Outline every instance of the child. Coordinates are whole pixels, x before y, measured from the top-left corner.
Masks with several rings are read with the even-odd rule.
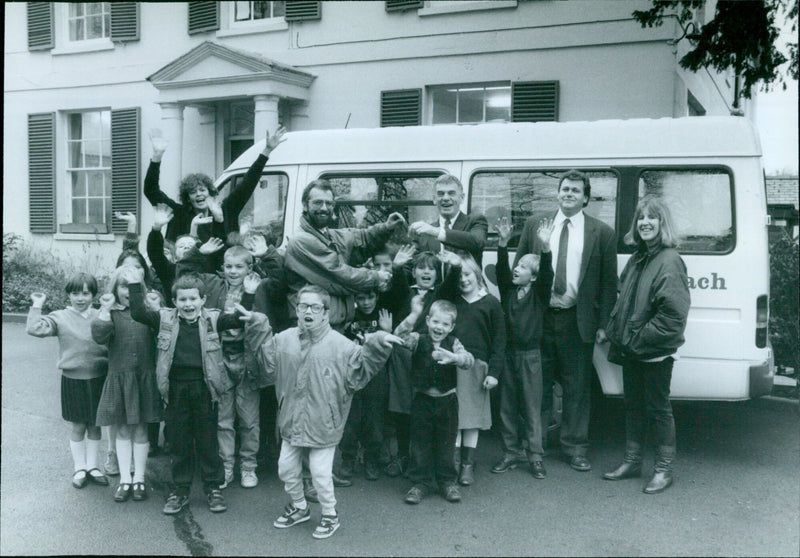
[[[506,347],[505,323],[502,308],[498,300],[486,291],[480,267],[471,256],[465,253],[461,256],[443,250],[442,255],[451,266],[451,271],[460,277],[458,290],[452,289],[449,285],[441,290],[441,296],[455,304],[458,312],[454,334],[475,358],[475,365],[469,370],[458,370],[459,432],[455,446],[461,448],[460,459],[459,484],[470,485],[474,483],[474,453],[478,440],[479,430],[491,428],[491,411],[489,391],[496,386],[504,365],[504,354]]]
[[[349,480],[354,474],[359,443],[364,447],[364,473],[367,480],[377,480],[379,476],[378,461],[383,435],[383,421],[388,395],[388,381],[385,370],[380,370],[363,389],[354,394],[342,439],[339,447],[342,457],[342,463],[337,476]],[[376,290],[355,294],[356,311],[354,320],[345,327],[344,334],[347,338],[362,344],[367,334],[373,333],[379,330],[392,332],[391,316],[388,311],[377,307],[378,295]]]
[[[223,363],[219,331],[241,327],[240,313],[223,314],[218,310],[205,308],[206,285],[198,274],[187,274],[177,279],[172,286],[174,308],[163,308],[157,312],[145,307],[142,285],[129,279],[131,313],[134,319],[158,331],[157,344],[156,378],[159,391],[167,403],[165,432],[169,435],[173,485],[163,509],[164,514],[178,514],[188,502],[195,464],[195,452],[210,510],[216,513],[226,511],[227,506],[219,488],[224,479],[224,471],[219,453],[217,437],[217,400],[232,387]],[[252,303],[252,294],[249,289],[236,309],[241,312]],[[265,317],[260,314],[260,321],[252,317],[247,327],[264,327]]]
[[[521,258],[512,273],[509,267],[507,245],[513,230],[505,216],[498,224],[498,257],[496,269],[498,286],[506,319],[509,355],[509,368],[503,376],[500,397],[500,428],[504,454],[502,459],[492,467],[492,473],[503,473],[516,468],[517,464],[525,461],[525,452],[521,443],[523,437],[519,429],[519,415],[524,419],[530,471],[535,479],[547,478],[543,460],[541,403],[542,399],[542,378],[541,355],[539,345],[542,333],[543,313],[549,302],[554,274],[552,269],[549,243],[552,230],[552,221],[541,220],[537,233],[542,245],[541,255],[527,254]]]
[[[71,424],[70,446],[73,459],[74,471],[71,484],[76,488],[84,488],[89,481],[106,487],[109,483],[107,477],[96,467],[101,435],[100,427],[95,426],[97,409],[106,375],[108,361],[106,347],[93,342],[90,324],[99,312],[90,306],[97,292],[97,280],[87,273],[78,273],[67,281],[65,288],[69,298],[67,309],[54,311],[46,316],[41,316],[41,310],[46,298],[46,294],[37,292],[31,294],[32,305],[29,311],[26,330],[29,335],[38,337],[57,336],[59,341],[59,353],[58,368],[62,371],[61,386],[62,417]]]
[[[360,346],[332,329],[329,322],[330,295],[317,285],[300,288],[297,307],[298,326],[279,333],[266,342],[257,353],[258,362],[268,380],[274,383],[280,404],[278,419],[282,442],[278,466],[279,474],[292,501],[273,525],[278,528],[286,528],[310,520],[310,511],[303,491],[302,474],[302,454],[307,451],[313,483],[322,507],[322,519],[312,536],[319,539],[330,537],[339,527],[332,477],[332,467],[336,446],[340,441],[354,392],[364,387],[384,366],[392,343],[403,343],[397,336],[381,331],[366,335],[364,344]]]
[[[98,426],[116,426],[115,444],[120,476],[120,482],[114,494],[115,502],[125,502],[132,496],[135,501],[146,500],[147,494],[144,482],[149,445],[147,424],[159,424],[162,419],[161,399],[156,386],[155,375],[155,340],[149,327],[132,320],[130,309],[128,279],[134,277],[141,281],[145,278],[143,269],[127,264],[116,269],[111,276],[107,293],[100,298],[101,309],[98,315],[92,322],[92,336],[95,342],[109,347],[109,361],[108,372],[98,408],[97,421]],[[135,465],[135,473],[131,479],[131,462]]]
[[[412,331],[424,308],[423,297],[419,295],[412,300],[412,312],[397,328],[396,333],[407,340],[406,345],[412,350],[412,383],[414,392],[410,412],[410,464],[408,475],[413,485],[404,498],[407,504],[419,504],[428,489],[433,489],[436,482],[444,498],[451,503],[460,502],[461,496],[455,482],[457,475],[454,459],[453,449],[458,431],[458,399],[456,394],[457,368],[470,369],[474,363],[474,358],[452,334],[458,312],[452,303],[442,300],[434,301],[426,318],[427,334]]]

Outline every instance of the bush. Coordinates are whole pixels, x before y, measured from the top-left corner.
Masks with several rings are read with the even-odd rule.
[[[800,369],[800,321],[798,288],[800,284],[800,250],[797,239],[792,239],[787,232],[783,231],[770,245],[770,337],[777,367],[793,367],[795,379]]]
[[[88,245],[84,250],[84,258],[69,262],[65,262],[47,251],[33,246],[20,236],[13,233],[3,233],[3,267],[2,306],[3,312],[17,312],[26,313],[31,306],[30,294],[37,291],[46,293],[47,298],[43,306],[43,313],[64,308],[68,303],[68,297],[64,289],[66,282],[71,275],[79,270],[85,270],[96,277],[101,288],[107,274],[96,264],[99,260],[95,258],[90,262]]]

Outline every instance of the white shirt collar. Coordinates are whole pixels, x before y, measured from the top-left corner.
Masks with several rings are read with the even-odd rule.
[[[450,227],[451,229],[453,225],[460,215],[460,210],[458,210],[456,214],[451,218],[450,219]],[[439,218],[439,225],[440,227],[444,227],[445,222],[445,218],[440,215]]]
[[[583,210],[581,210],[570,218],[569,217],[571,225],[578,226],[583,225],[584,219],[584,215]],[[561,225],[567,218],[562,212],[560,207],[554,219],[554,230],[560,230]]]

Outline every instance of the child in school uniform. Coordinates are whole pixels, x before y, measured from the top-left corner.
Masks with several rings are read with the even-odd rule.
[[[126,264],[116,269],[111,276],[107,293],[100,297],[100,311],[92,323],[92,338],[98,343],[109,347],[109,368],[98,408],[97,419],[98,426],[116,426],[116,452],[120,475],[120,482],[114,494],[114,501],[124,502],[132,497],[136,501],[145,500],[148,494],[144,483],[149,446],[147,425],[159,423],[162,419],[162,406],[155,379],[155,339],[150,328],[133,320],[131,316],[127,278],[135,274],[141,282],[145,276],[142,269]],[[131,465],[133,461],[135,472],[131,477]]]
[[[554,275],[551,264],[550,237],[552,230],[552,221],[544,220],[540,223],[537,233],[542,246],[541,255],[527,254],[521,258],[512,273],[509,266],[507,245],[513,231],[506,216],[497,225],[499,237],[496,271],[498,287],[506,319],[509,355],[508,360],[509,366],[502,378],[500,389],[500,428],[504,457],[491,468],[492,473],[503,473],[516,468],[519,463],[526,463],[526,455],[522,443],[523,438],[527,441],[528,461],[531,474],[537,479],[546,479],[546,470],[543,463],[543,424],[541,414],[542,392],[542,365],[540,347],[542,332],[543,313],[549,302]],[[524,421],[524,432],[520,432],[519,423],[520,415]]]
[[[322,510],[322,519],[313,534],[315,538],[328,538],[340,527],[339,518],[336,512],[332,468],[336,446],[340,442],[353,395],[384,367],[393,343],[403,343],[397,336],[381,331],[366,335],[363,345],[356,344],[331,328],[329,321],[330,295],[319,286],[307,286],[300,289],[297,304],[298,326],[286,330],[270,338],[255,355],[268,382],[275,383],[279,403],[279,425],[282,443],[278,466],[279,475],[292,502],[274,523],[276,528],[286,528],[310,520],[310,510],[304,494],[302,478],[303,453],[308,453],[311,476]]]
[[[107,348],[94,342],[91,333],[91,323],[99,312],[90,306],[98,290],[96,278],[86,273],[79,273],[69,278],[65,286],[70,301],[67,308],[42,316],[42,307],[46,299],[46,294],[37,292],[31,294],[32,305],[29,311],[26,328],[28,334],[37,337],[57,336],[59,341],[59,357],[57,366],[61,371],[61,396],[62,418],[71,423],[70,444],[74,468],[71,484],[76,488],[84,488],[89,481],[106,487],[109,483],[107,478],[98,468],[98,453],[101,437],[100,427],[95,426],[97,409],[107,371]]]
[[[412,311],[396,330],[396,334],[406,341],[406,345],[411,351],[413,397],[410,410],[410,463],[408,475],[413,485],[404,498],[407,504],[418,504],[428,491],[438,487],[445,499],[450,503],[460,502],[461,496],[456,481],[457,475],[453,451],[458,429],[457,369],[469,369],[474,363],[474,358],[452,334],[458,312],[453,304],[444,300],[437,300],[432,303],[426,319],[427,333],[412,332],[414,325],[421,316],[424,306],[423,297],[419,295],[412,300]]]
[[[258,284],[246,283],[241,305],[236,306],[237,312],[224,314],[217,309],[205,309],[206,285],[198,274],[188,274],[178,278],[172,285],[174,308],[163,308],[157,312],[145,307],[143,287],[134,278],[128,278],[132,317],[137,321],[147,325],[157,332],[156,380],[161,395],[167,403],[165,429],[170,439],[170,454],[173,484],[163,510],[164,514],[176,514],[187,505],[195,466],[197,460],[210,511],[217,513],[227,511],[227,505],[219,487],[224,480],[224,471],[217,442],[217,403],[221,395],[230,390],[231,384],[222,361],[220,331],[242,327],[242,312],[252,305],[252,294]],[[253,313],[246,328],[267,327],[265,316]]]

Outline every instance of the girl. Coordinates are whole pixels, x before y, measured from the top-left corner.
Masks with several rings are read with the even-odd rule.
[[[55,311],[46,316],[41,316],[41,310],[46,298],[46,294],[37,292],[31,294],[32,303],[27,320],[27,333],[37,337],[57,336],[59,340],[59,355],[58,366],[62,373],[61,390],[62,417],[72,425],[70,444],[74,466],[72,485],[80,490],[89,482],[105,486],[109,484],[107,477],[97,468],[97,456],[101,437],[100,428],[95,426],[97,409],[107,369],[107,349],[92,340],[90,325],[99,312],[90,306],[97,292],[97,280],[87,273],[78,273],[68,280],[65,289],[69,297],[69,305],[66,309]]]
[[[108,292],[100,298],[101,307],[98,315],[92,323],[92,337],[97,342],[109,346],[109,373],[102,392],[97,414],[97,424],[103,426],[116,426],[116,451],[120,473],[120,482],[114,494],[115,501],[124,502],[132,496],[135,501],[148,498],[144,482],[148,449],[147,423],[159,423],[162,419],[162,408],[155,377],[155,341],[150,328],[133,320],[130,313],[128,286],[122,275],[130,270],[142,279],[145,271],[133,265],[123,265],[115,270],[111,276]],[[135,472],[131,476],[131,459]]]
[[[459,407],[459,432],[456,442],[456,462],[460,461],[458,482],[464,486],[474,483],[474,452],[477,445],[479,430],[488,430],[492,425],[489,391],[496,386],[503,368],[506,343],[505,323],[502,308],[498,300],[486,291],[480,268],[472,256],[464,253],[460,256],[451,252],[443,251],[442,258],[451,265],[451,273],[461,273],[458,290],[445,286],[449,281],[443,283],[440,293],[442,297],[454,303],[458,313],[453,334],[475,358],[475,365],[469,370],[458,369],[457,392]],[[458,452],[459,446],[461,450],[459,459]]]

